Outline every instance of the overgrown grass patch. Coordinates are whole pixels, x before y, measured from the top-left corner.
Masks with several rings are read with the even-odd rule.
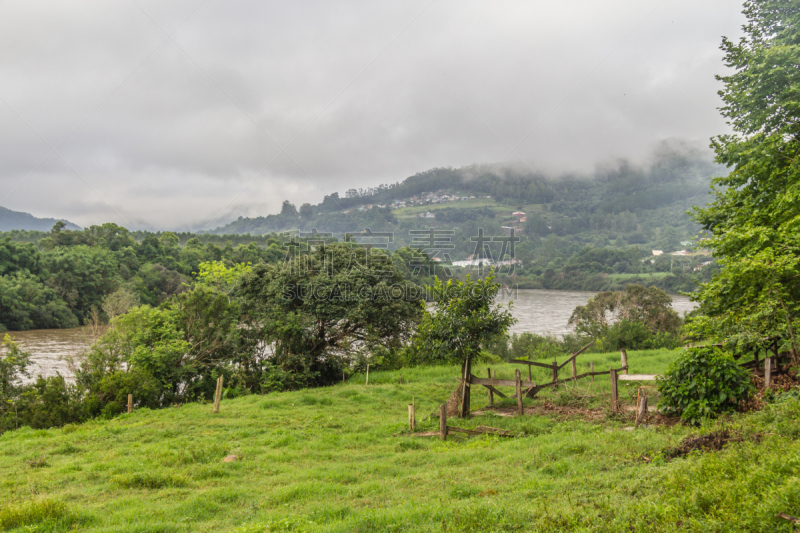
[[[211,404],[188,404],[178,409],[135,411],[132,415],[60,430],[8,432],[0,437],[0,501],[15,502],[2,508],[5,516],[24,516],[18,525],[2,527],[61,532],[75,526],[84,531],[291,531],[324,532],[381,531],[632,531],[792,531],[791,525],[773,517],[778,511],[799,516],[800,403],[790,398],[759,413],[730,418],[699,429],[680,426],[624,431],[631,419],[605,416],[591,422],[543,416],[503,417],[490,413],[467,420],[450,419],[448,423],[466,428],[485,425],[513,431],[517,437],[451,435],[447,440],[408,436],[407,404],[416,398],[418,431],[438,431],[438,418],[427,418],[456,388],[457,367],[422,367],[390,372],[370,372],[370,384],[354,375],[346,384],[320,389],[223,400],[220,414],[211,414]],[[720,451],[667,460],[660,456],[687,437],[724,426],[739,432],[766,434],[761,444],[747,441],[730,445]],[[608,404],[608,379],[570,384],[525,404],[539,406],[544,400],[603,410]],[[660,373],[676,354],[660,351],[628,353],[633,373]],[[593,359],[596,371],[619,365],[619,353],[580,356],[579,373]],[[485,408],[489,397],[478,386],[472,394],[473,408]],[[512,377],[516,365],[490,365],[503,377]],[[45,456],[49,467],[30,468],[24,460]],[[54,502],[49,511],[25,507],[36,501]],[[235,463],[222,462],[231,452],[240,458]]]
[[[64,503],[58,500],[46,498],[42,498],[18,503],[9,503],[0,507],[0,530],[11,530],[26,526],[26,531],[66,531],[81,523],[88,523],[87,519],[82,519],[76,514]]]

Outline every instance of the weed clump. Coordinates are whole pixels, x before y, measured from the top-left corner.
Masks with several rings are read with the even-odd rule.
[[[49,499],[41,499],[17,504],[10,504],[0,507],[0,529],[8,530],[26,526],[33,526],[45,524],[67,528],[78,522],[78,517],[61,501]]]
[[[164,474],[145,472],[147,473],[139,473],[117,476],[113,479],[117,484],[124,488],[135,489],[158,489],[172,487],[184,487],[188,484],[183,477]]]

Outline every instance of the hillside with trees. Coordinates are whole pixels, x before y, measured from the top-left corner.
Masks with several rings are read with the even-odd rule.
[[[350,190],[344,199],[333,193],[318,205],[304,204],[299,208],[285,200],[279,214],[237,220],[212,232],[216,235],[235,234],[262,235],[272,233],[317,231],[339,237],[368,230],[391,234],[384,243],[390,248],[407,246],[424,248],[444,264],[467,259],[517,260],[512,276],[500,270],[500,280],[526,288],[617,290],[630,283],[659,286],[672,292],[693,290],[696,276],[708,281],[715,265],[703,251],[697,249],[700,227],[687,212],[708,202],[711,178],[725,170],[700,153],[667,143],[654,153],[649,164],[640,167],[624,161],[589,176],[566,175],[555,178],[533,173],[513,172],[486,165],[432,170],[409,177],[401,183],[363,191]],[[449,236],[431,246],[418,232],[432,229]],[[512,252],[495,243],[510,234],[512,229],[518,241]],[[492,241],[480,250],[475,243],[481,232]],[[454,267],[452,275],[459,276],[462,271]]]
[[[24,230],[31,231],[48,231],[58,220],[50,218],[38,218],[28,213],[15,211],[0,206],[0,231]],[[68,229],[76,230],[80,227],[68,221],[63,221]]]

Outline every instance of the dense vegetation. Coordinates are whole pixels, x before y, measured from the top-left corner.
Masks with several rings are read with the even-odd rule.
[[[721,340],[743,349],[763,348],[778,338],[781,350],[798,354],[797,330],[800,324],[800,183],[800,108],[797,91],[800,79],[797,65],[800,61],[800,9],[795,1],[762,1],[746,1],[744,12],[748,21],[741,41],[723,40],[726,64],[734,70],[733,74],[720,78],[724,83],[722,112],[733,129],[733,133],[716,137],[713,142],[718,162],[731,168],[729,175],[714,179],[714,201],[706,207],[695,211],[695,218],[711,236],[707,244],[722,265],[722,270],[709,282],[704,284],[697,297],[702,310],[693,323],[695,336]]]
[[[73,327],[91,320],[107,320],[138,304],[144,304],[154,307],[190,289],[196,281],[204,262],[222,262],[229,266],[240,264],[278,264],[283,262],[292,248],[286,238],[276,235],[265,238],[239,238],[232,236],[222,241],[215,236],[199,236],[180,235],[168,232],[160,234],[139,234],[139,241],[125,228],[109,223],[80,231],[66,230],[60,222],[49,233],[33,232],[13,232],[0,239],[0,330]],[[392,263],[404,277],[423,281],[430,279],[431,268],[428,258],[407,249],[399,249],[392,254]],[[308,249],[308,238],[293,238],[296,248]],[[113,302],[129,302],[127,306],[113,311]],[[422,267],[424,271],[412,277],[413,270]]]

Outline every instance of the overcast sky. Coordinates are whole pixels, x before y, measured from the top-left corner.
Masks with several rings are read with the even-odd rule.
[[[282,200],[316,203],[332,192],[396,181],[428,168],[504,161],[552,171],[585,170],[616,157],[643,158],[660,139],[679,138],[707,145],[709,137],[727,130],[717,111],[719,83],[713,76],[725,72],[719,47],[722,36],[739,37],[743,21],[740,2],[728,0],[631,0],[503,1],[428,0],[247,2],[232,0],[124,0],[72,1],[0,0],[0,206],[41,216],[63,217],[84,226],[109,221],[135,228],[176,229],[214,227],[242,215],[255,216],[278,212]]]

